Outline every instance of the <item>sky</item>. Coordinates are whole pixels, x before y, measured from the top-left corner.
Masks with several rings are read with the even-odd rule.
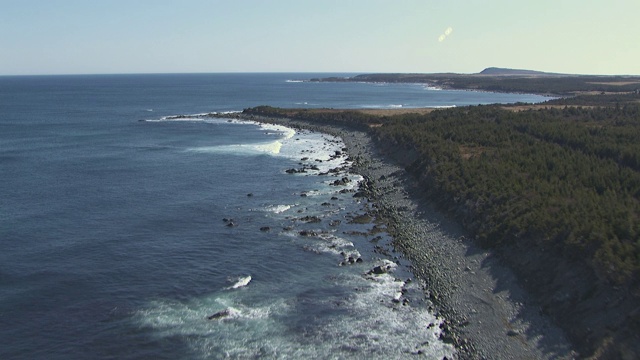
[[[498,67],[578,74],[599,74],[640,75],[640,0],[285,0],[16,0],[0,0],[0,75],[150,73],[285,72],[421,73],[447,72],[476,73],[487,67]]]

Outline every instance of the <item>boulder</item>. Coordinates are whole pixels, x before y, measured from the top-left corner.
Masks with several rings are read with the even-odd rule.
[[[343,186],[351,182],[350,178],[344,177],[343,178],[336,180],[332,183],[331,184],[331,185],[336,186]]]
[[[221,319],[227,317],[231,315],[231,313],[230,309],[225,309],[207,317],[208,320],[214,320]]]
[[[381,275],[390,272],[394,270],[396,266],[396,264],[391,261],[387,260],[383,260],[382,264],[376,266],[366,273],[368,275]]]
[[[303,221],[309,223],[317,223],[321,222],[321,219],[319,217],[315,216],[306,216],[301,218],[298,220]]]

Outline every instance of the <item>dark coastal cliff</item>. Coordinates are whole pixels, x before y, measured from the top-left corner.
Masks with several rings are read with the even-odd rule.
[[[567,333],[583,356],[602,358],[632,358],[639,354],[640,314],[640,212],[640,148],[635,144],[640,135],[640,106],[632,94],[625,103],[603,99],[594,107],[543,108],[518,112],[491,106],[439,110],[425,115],[410,114],[383,117],[367,115],[356,111],[329,111],[285,110],[266,107],[251,109],[248,113],[270,116],[283,116],[330,124],[345,124],[369,131],[382,151],[403,165],[418,183],[424,197],[466,227],[483,246],[494,249],[518,275],[523,285],[541,303],[541,311],[554,319]]]

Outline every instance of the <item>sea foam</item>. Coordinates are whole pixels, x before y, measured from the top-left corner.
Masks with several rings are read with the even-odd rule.
[[[250,276],[244,276],[236,279],[234,284],[226,288],[226,289],[230,290],[232,289],[236,289],[247,286],[250,282],[252,279],[252,277]]]
[[[425,307],[402,303],[403,293],[411,293],[413,284],[396,279],[391,272],[369,278],[363,277],[357,270],[339,275],[334,275],[296,294],[286,294],[288,284],[259,285],[240,292],[215,293],[186,301],[166,300],[155,300],[136,313],[133,319],[140,328],[153,330],[155,337],[171,339],[177,336],[188,339],[185,343],[198,358],[225,357],[246,358],[250,357],[285,358],[366,358],[377,359],[400,358],[418,354],[431,358],[451,357],[455,352],[452,346],[439,341],[441,320],[430,314]],[[316,286],[334,286],[337,292],[334,296],[316,296]],[[211,314],[224,314],[217,318]],[[270,293],[266,299],[264,293]],[[287,296],[278,297],[281,293]]]
[[[275,141],[270,143],[255,145],[254,147],[256,150],[267,153],[275,154],[279,154],[281,149],[283,145],[280,141]]]

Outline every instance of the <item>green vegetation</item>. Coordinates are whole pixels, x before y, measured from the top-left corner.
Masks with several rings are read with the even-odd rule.
[[[605,108],[587,109],[573,108],[530,111],[516,113],[489,107],[478,107],[461,110],[438,111],[422,117],[402,117],[375,130],[381,138],[398,146],[410,146],[420,154],[420,158],[409,166],[410,171],[422,179],[427,194],[443,206],[454,208],[463,215],[463,220],[486,246],[499,246],[506,242],[523,241],[535,246],[552,248],[573,259],[584,259],[598,272],[616,282],[624,282],[638,278],[640,270],[640,158],[640,146],[636,143],[640,136],[640,106],[626,106],[622,108]]]
[[[640,103],[640,98],[639,94],[635,92],[589,95],[582,95],[566,98],[561,98],[545,102],[545,104],[552,105],[586,106],[594,107],[595,106],[617,106],[625,104],[636,104]]]
[[[584,262],[605,280],[637,288],[640,278],[640,140],[640,105],[636,95],[619,103],[611,98],[594,102],[599,106],[579,107],[552,107],[518,111],[506,110],[498,106],[481,106],[438,110],[424,115],[412,114],[380,117],[353,111],[288,110],[263,107],[245,110],[250,114],[285,117],[367,128],[387,151],[404,151],[418,156],[406,168],[418,179],[426,196],[458,218],[486,246],[499,248],[514,243],[553,251],[568,259]]]

